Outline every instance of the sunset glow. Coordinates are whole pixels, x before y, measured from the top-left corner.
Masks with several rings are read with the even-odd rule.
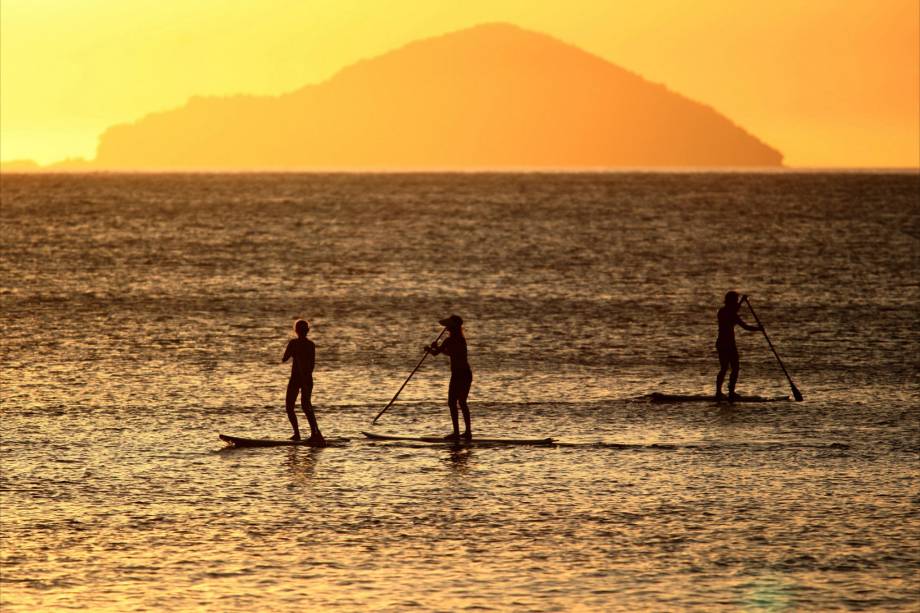
[[[920,600],[919,386],[920,324],[920,0],[389,0],[0,0],[0,573],[0,611],[323,611],[644,612],[908,610]]]
[[[388,3],[274,1],[269,12],[261,3],[211,0],[115,3],[98,0],[3,0],[0,70],[2,97],[0,160],[32,159],[45,164],[72,157],[94,158],[98,136],[108,127],[181,106],[194,95],[277,95],[328,79],[340,69],[416,40],[486,22],[507,22],[563,40],[703,104],[709,105],[784,154],[788,166],[910,167],[920,165],[920,6],[915,0],[778,2],[754,5],[726,0],[661,0],[640,4],[577,0],[565,3],[471,1],[456,5],[402,0]]]

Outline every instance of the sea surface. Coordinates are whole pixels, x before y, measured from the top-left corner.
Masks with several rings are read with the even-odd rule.
[[[0,603],[4,612],[40,610],[147,611],[653,611],[917,610],[920,582],[920,173],[706,173],[359,175],[173,175],[3,176],[0,185],[0,307],[2,311],[0,442]],[[772,403],[650,402],[651,392],[713,394],[715,315],[728,289],[747,293],[805,401]],[[448,434],[446,358],[429,358],[376,427],[370,425],[440,331],[437,320],[455,312],[464,318],[474,377],[470,401],[476,435],[556,438],[556,447],[462,447],[366,441],[361,433]],[[226,450],[217,433],[284,438],[291,434],[282,403],[290,367],[279,362],[296,316],[308,318],[317,348],[314,401],[324,434],[350,438],[345,447]],[[741,394],[787,395],[791,389],[761,334],[739,331]]]

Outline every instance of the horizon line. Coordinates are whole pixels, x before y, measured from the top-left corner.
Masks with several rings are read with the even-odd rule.
[[[831,172],[912,174],[920,172],[920,166],[784,166],[739,166],[617,167],[552,168],[542,167],[458,168],[416,168],[396,169],[371,167],[365,169],[343,168],[267,169],[103,169],[44,169],[40,167],[33,169],[4,169],[0,165],[0,174],[9,175],[206,175],[251,175],[314,174],[318,175],[339,174],[391,174],[396,175],[419,174],[627,174],[631,173],[664,174],[786,174]]]

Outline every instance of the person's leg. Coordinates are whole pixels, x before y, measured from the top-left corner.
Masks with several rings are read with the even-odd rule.
[[[465,377],[462,383],[462,387],[458,391],[458,403],[463,415],[465,430],[462,436],[465,438],[472,438],[471,421],[470,412],[468,407],[467,400],[470,391],[472,380],[472,373],[470,373],[468,377]]]
[[[736,351],[731,357],[730,363],[731,371],[729,381],[729,400],[734,399],[735,395],[735,389],[740,369],[740,363],[738,355]]]
[[[458,401],[457,384],[457,378],[452,373],[449,385],[448,396],[448,404],[453,428],[452,437],[459,437],[459,418],[457,406]]]
[[[728,357],[724,352],[720,351],[719,353],[720,369],[716,379],[716,399],[723,399],[722,388],[725,376],[729,366],[730,361]]]
[[[293,429],[293,433],[292,440],[300,440],[299,426],[296,414],[294,409],[298,390],[297,382],[292,378],[289,382],[287,387],[285,405],[287,415]]]
[[[312,395],[313,383],[312,376],[309,380],[304,382],[301,387],[301,397],[302,409],[308,420],[311,432],[310,439],[313,440],[323,439],[315,414],[312,404]]]

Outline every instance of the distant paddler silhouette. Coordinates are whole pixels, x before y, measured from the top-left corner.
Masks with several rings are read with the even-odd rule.
[[[749,331],[758,331],[763,329],[758,326],[752,326],[744,322],[738,314],[741,304],[738,293],[734,291],[730,291],[725,294],[724,301],[724,306],[720,308],[717,315],[718,325],[718,334],[715,346],[718,353],[720,364],[720,369],[716,379],[716,400],[723,400],[722,386],[726,372],[730,366],[731,370],[729,382],[729,401],[734,401],[737,397],[735,390],[740,368],[740,361],[733,328],[737,325]],[[747,298],[743,295],[741,301]]]

